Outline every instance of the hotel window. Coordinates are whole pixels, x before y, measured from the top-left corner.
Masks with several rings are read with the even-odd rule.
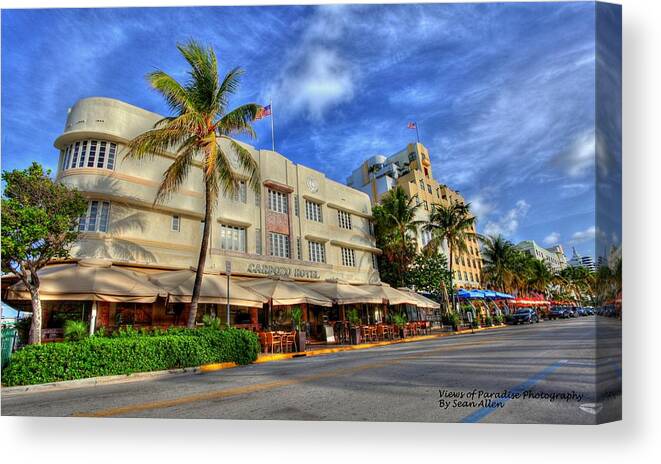
[[[352,230],[352,225],[351,214],[347,212],[339,210],[338,211],[338,224],[340,228]]]
[[[272,211],[282,213],[288,213],[288,201],[287,194],[277,191],[269,189],[268,191],[268,195],[269,209]]]
[[[325,252],[325,248],[324,244],[318,242],[308,241],[309,260],[313,262],[326,263]]]
[[[342,265],[344,266],[351,267],[355,267],[356,260],[355,257],[355,250],[347,248],[341,248],[342,260]]]
[[[88,142],[86,140],[82,142],[81,150],[79,160],[78,167],[81,168],[84,166],[85,158],[87,150]]]
[[[376,254],[372,253],[371,255],[372,259],[372,268],[378,271],[378,258]]]
[[[110,202],[93,200],[88,203],[87,215],[79,217],[78,230],[81,231],[94,231],[107,232],[108,227],[110,204]]]
[[[225,250],[242,252],[246,252],[246,229],[241,227],[226,225],[221,223],[221,249]]]
[[[72,143],[66,148],[62,170],[84,167],[91,168],[105,168],[113,170],[114,168],[116,149],[116,144],[97,140],[85,140]]]
[[[290,258],[290,243],[288,235],[284,234],[275,233],[271,232],[269,235],[269,251],[271,256],[286,258]]]
[[[295,216],[299,217],[299,198],[297,193],[295,196],[294,194],[294,206]]]
[[[255,192],[255,206],[261,208],[261,193],[259,190]]]
[[[463,272],[464,280],[464,281],[468,281],[468,279],[467,272],[465,271]]]
[[[94,167],[98,141],[92,140],[90,143],[90,148],[87,163],[87,167]]]
[[[424,191],[425,187],[425,184],[423,180],[421,180],[419,181],[420,189]]]
[[[421,238],[422,246],[424,247],[428,245],[432,238],[432,234],[431,231],[422,229],[421,234]]]
[[[297,248],[297,259],[301,260],[303,259],[302,256],[303,252],[302,251],[302,241],[300,237],[297,237],[297,244],[296,242]]]
[[[427,184],[427,189],[429,194],[432,194],[432,189],[431,185]]]
[[[229,198],[234,202],[247,203],[247,187],[245,181],[239,181],[234,192],[230,195],[229,192],[225,192],[224,197]]]
[[[424,202],[423,200],[423,205],[425,210],[429,210],[428,203],[426,200]]]
[[[176,215],[173,215],[171,221],[171,230],[174,231],[179,232],[180,230],[180,216]]]
[[[322,207],[320,204],[307,200],[305,201],[306,213],[306,219],[317,222],[323,222],[322,213]]]
[[[261,255],[262,253],[261,229],[257,228],[255,230],[255,246],[256,254]]]

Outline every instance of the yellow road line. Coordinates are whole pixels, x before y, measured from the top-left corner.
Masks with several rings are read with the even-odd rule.
[[[139,412],[147,410],[162,409],[195,402],[215,400],[235,396],[270,390],[317,380],[327,378],[356,373],[361,371],[394,365],[406,360],[420,358],[420,354],[411,354],[383,362],[364,364],[356,367],[335,369],[327,372],[290,379],[244,386],[185,396],[173,399],[141,403],[89,412],[77,412],[72,415],[78,417],[108,417]],[[489,341],[480,341],[458,345],[440,347],[423,353],[424,354],[441,351],[452,351],[470,346],[486,345]]]

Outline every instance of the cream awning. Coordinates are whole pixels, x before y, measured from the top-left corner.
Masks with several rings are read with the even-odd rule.
[[[371,294],[359,287],[350,284],[335,280],[328,280],[321,282],[314,282],[302,284],[314,291],[321,294],[330,299],[335,303],[340,305],[349,304],[378,304],[382,303],[382,299]]]
[[[77,263],[73,263],[50,265],[38,271],[40,282],[40,299],[45,300],[74,300],[116,302],[153,303],[160,294],[164,295],[163,291],[149,281],[146,275],[116,266],[107,261],[97,260],[84,260]],[[28,300],[32,298],[22,282],[18,282],[9,288],[7,298],[11,300]]]
[[[419,301],[407,292],[400,291],[385,284],[378,285],[363,285],[359,287],[374,296],[377,297],[391,305],[408,304],[417,305]]]
[[[329,307],[333,304],[332,300],[317,292],[305,286],[293,281],[275,278],[260,278],[240,281],[240,285],[265,297],[272,300],[272,305],[276,306],[283,305],[309,304]]]
[[[191,303],[193,289],[196,273],[191,270],[180,270],[178,271],[168,271],[148,276],[151,282],[166,291],[168,302],[177,303]],[[199,303],[218,304],[227,304],[227,277],[219,274],[207,273],[203,274]],[[239,285],[237,280],[232,278],[230,282],[229,297],[231,305],[249,307],[261,307],[268,299]]]
[[[440,304],[424,296],[417,293],[406,287],[401,287],[397,290],[407,293],[420,302],[415,304],[416,306],[427,309],[440,309]]]

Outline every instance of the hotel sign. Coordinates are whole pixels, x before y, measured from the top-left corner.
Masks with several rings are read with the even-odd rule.
[[[273,265],[250,263],[247,269],[248,273],[272,276],[277,276],[293,278],[320,279],[319,271],[296,268],[291,268],[283,266],[275,266]]]

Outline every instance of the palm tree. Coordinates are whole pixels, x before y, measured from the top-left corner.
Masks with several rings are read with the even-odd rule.
[[[531,259],[529,266],[529,271],[528,288],[547,296],[548,288],[552,281],[553,275],[546,264],[543,261],[530,257]]]
[[[484,264],[483,271],[484,281],[496,289],[504,292],[510,290],[510,286],[513,280],[513,275],[511,263],[515,249],[512,243],[499,234],[496,236],[478,236],[483,245],[482,252],[482,257]]]
[[[376,205],[373,209],[373,214],[375,225],[375,231],[377,239],[377,244],[384,252],[385,257],[390,263],[395,265],[396,273],[395,277],[398,286],[403,286],[405,281],[405,272],[415,256],[417,227],[423,222],[414,218],[420,205],[414,204],[414,197],[409,198],[405,191],[399,185],[396,188],[388,192],[382,197],[380,205]]]
[[[466,243],[467,239],[476,235],[473,231],[474,230],[475,218],[471,213],[469,204],[455,202],[449,205],[435,205],[431,211],[429,221],[424,228],[432,233],[432,239],[427,245],[427,247],[434,248],[438,248],[443,242],[447,245],[450,277],[451,290],[454,295],[453,253],[456,251],[464,254],[468,249]]]
[[[156,123],[154,128],[136,137],[129,143],[127,157],[137,159],[151,158],[174,151],[175,159],[164,173],[154,204],[163,202],[182,185],[195,161],[201,161],[204,186],[204,225],[188,321],[188,327],[194,327],[200,291],[207,255],[212,217],[219,193],[236,194],[240,180],[245,180],[252,189],[259,191],[259,174],[257,164],[248,151],[229,136],[244,134],[254,138],[254,132],[251,124],[261,107],[255,104],[246,104],[232,110],[228,109],[229,97],[238,90],[242,69],[234,68],[220,82],[216,55],[212,48],[206,48],[194,41],[183,44],[177,44],[177,48],[190,66],[187,82],[181,83],[162,70],[157,70],[148,74],[147,78],[151,86],[164,97],[174,115],[164,118]],[[233,169],[229,158],[232,154],[236,168]]]

